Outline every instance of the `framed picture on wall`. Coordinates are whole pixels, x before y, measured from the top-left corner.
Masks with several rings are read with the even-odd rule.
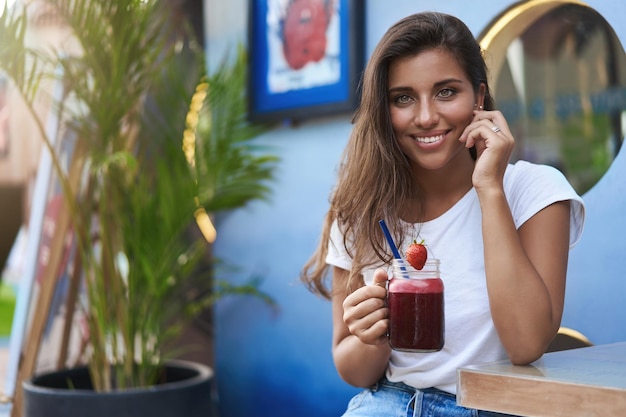
[[[249,69],[248,82],[249,116],[252,121],[260,122],[299,121],[321,116],[351,112],[355,107],[358,96],[358,83],[364,63],[364,6],[361,0],[249,0]]]

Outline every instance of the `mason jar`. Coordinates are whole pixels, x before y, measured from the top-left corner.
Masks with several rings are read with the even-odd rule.
[[[445,322],[444,309],[444,289],[439,270],[440,261],[436,259],[429,259],[421,270],[417,270],[403,260],[393,260],[392,278],[388,283],[387,303],[389,312],[389,342],[392,348],[399,351],[416,352],[433,352],[441,350],[444,345]]]

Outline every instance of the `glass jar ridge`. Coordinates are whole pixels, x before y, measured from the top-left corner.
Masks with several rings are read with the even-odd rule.
[[[393,277],[400,278],[432,278],[430,277],[440,278],[440,259],[432,258],[426,261],[423,268],[420,270],[413,268],[405,259],[394,259],[392,265]]]

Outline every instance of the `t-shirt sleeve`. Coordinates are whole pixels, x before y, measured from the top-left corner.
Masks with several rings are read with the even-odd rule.
[[[544,208],[558,201],[570,201],[570,247],[574,246],[580,239],[583,230],[585,217],[585,207],[583,199],[578,195],[566,178],[561,172],[552,166],[535,164],[524,161],[518,161],[514,166],[505,183],[505,187],[509,190],[507,193],[516,228],[520,227],[529,219]]]
[[[328,252],[326,258],[326,263],[346,270],[350,270],[352,266],[352,259],[347,252],[345,247],[343,234],[339,227],[336,219],[331,226],[330,237],[328,244]]]

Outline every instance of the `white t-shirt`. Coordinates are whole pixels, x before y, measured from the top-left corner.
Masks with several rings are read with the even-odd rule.
[[[409,238],[399,246],[405,249],[413,239],[425,239],[430,257],[439,258],[441,277],[444,283],[445,321],[445,345],[441,351],[430,353],[412,353],[392,351],[386,374],[390,381],[401,382],[417,388],[435,387],[451,393],[456,393],[456,369],[466,365],[506,359],[506,353],[499,339],[491,317],[486,286],[480,205],[475,189],[471,190],[446,212],[434,220],[420,224],[406,224]],[[583,201],[576,193],[561,172],[550,166],[534,164],[524,161],[509,165],[504,177],[504,190],[517,228],[542,209],[555,202],[570,200],[570,247],[574,246],[581,237],[585,214]],[[343,246],[343,238],[336,221],[331,230],[327,263],[347,270],[351,269],[352,261]],[[391,269],[382,264],[362,271],[366,283],[371,285],[375,268]]]

